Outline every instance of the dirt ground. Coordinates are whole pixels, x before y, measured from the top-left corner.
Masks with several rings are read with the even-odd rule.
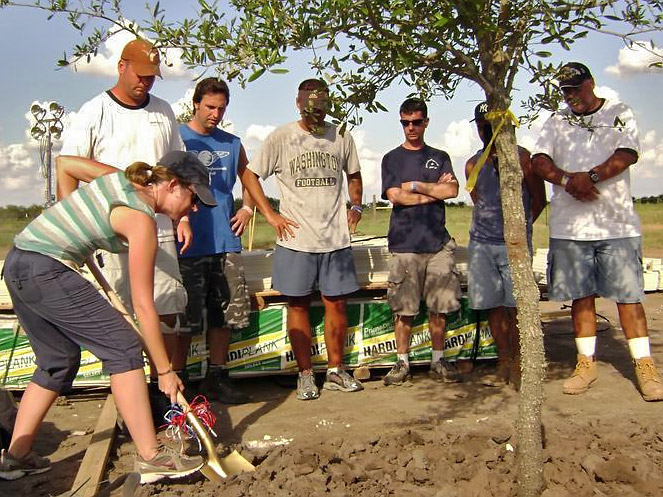
[[[146,485],[133,490],[123,485],[133,460],[133,446],[120,436],[112,450],[108,473],[99,495],[112,496],[305,496],[325,494],[332,496],[515,496],[517,487],[515,452],[519,446],[515,430],[518,394],[510,388],[483,387],[479,379],[494,366],[480,361],[462,384],[446,385],[427,378],[425,367],[415,371],[414,381],[400,387],[385,387],[379,379],[385,371],[373,370],[364,392],[349,394],[323,391],[320,400],[301,402],[294,397],[294,377],[286,376],[238,380],[254,399],[254,403],[228,408],[218,405],[219,451],[234,447],[258,467],[255,471],[214,484],[197,474],[175,483]],[[543,417],[545,432],[545,496],[663,496],[663,403],[644,403],[636,389],[634,374],[613,303],[601,300],[597,302],[600,315],[598,349],[599,381],[583,396],[562,395],[562,381],[571,373],[576,360],[570,317],[543,322],[548,366]],[[11,482],[0,482],[0,496],[41,496],[70,495],[72,485],[107,392],[100,389],[62,398],[49,414],[34,447],[53,461],[52,471]],[[663,364],[663,293],[649,294],[645,303],[652,340],[652,349],[661,372]],[[541,302],[542,312],[560,310],[560,304]]]

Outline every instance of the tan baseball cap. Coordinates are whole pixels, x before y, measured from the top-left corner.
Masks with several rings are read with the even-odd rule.
[[[157,76],[161,77],[160,66],[160,58],[158,50],[149,42],[143,39],[135,39],[125,45],[120,58],[131,62],[136,74],[140,76]]]

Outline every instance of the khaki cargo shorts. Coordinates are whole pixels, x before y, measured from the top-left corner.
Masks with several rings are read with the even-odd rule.
[[[394,315],[413,316],[418,314],[421,300],[424,299],[430,313],[449,313],[460,309],[461,288],[455,261],[456,241],[452,238],[437,253],[391,253],[390,268],[388,279],[387,301]]]

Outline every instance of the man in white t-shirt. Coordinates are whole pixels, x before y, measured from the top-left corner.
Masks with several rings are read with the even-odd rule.
[[[589,70],[584,64],[572,62],[563,66],[557,78],[568,107],[552,115],[545,124],[535,147],[532,163],[537,174],[554,185],[551,199],[550,226],[550,246],[548,258],[548,294],[551,300],[572,300],[572,317],[578,352],[577,364],[573,374],[563,385],[564,394],[583,394],[598,377],[595,358],[596,328],[595,300],[597,296],[611,299],[617,303],[621,326],[627,339],[641,393],[646,401],[663,401],[663,387],[651,356],[645,313],[641,302],[644,296],[642,266],[640,221],[633,207],[630,189],[630,168],[639,158],[639,145],[637,127],[632,110],[624,104],[597,97],[594,92],[595,82]]]
[[[260,150],[249,163],[248,169],[263,179],[274,174],[281,194],[280,212],[299,226],[294,237],[278,240],[274,253],[272,283],[274,288],[288,297],[288,329],[290,339],[299,370],[297,396],[301,401],[318,398],[319,392],[314,380],[311,357],[311,331],[309,313],[312,293],[318,288],[325,308],[325,343],[329,362],[324,389],[351,392],[362,390],[363,386],[342,369],[344,340],[347,329],[346,303],[347,295],[359,289],[350,244],[350,231],[354,231],[361,217],[362,183],[359,162],[354,142],[349,132],[341,134],[338,128],[325,121],[328,102],[328,88],[322,80],[308,79],[300,83],[296,103],[301,115],[300,120],[281,126],[268,136]],[[344,181],[344,172],[347,179],[348,191],[353,206],[346,210]]]
[[[172,108],[167,102],[149,93],[157,76],[161,77],[159,52],[150,43],[139,38],[126,44],[118,63],[118,78],[114,87],[90,100],[84,104],[65,133],[61,155],[83,156],[122,169],[137,161],[141,161],[153,165],[169,151],[185,149]],[[159,245],[157,253],[155,275],[155,305],[165,333],[174,333],[178,326],[177,315],[185,311],[187,296],[180,274],[174,240],[173,222],[166,216],[157,214],[157,224]],[[131,303],[126,254],[111,254],[104,251],[98,259],[103,262],[102,270],[111,285],[129,309]],[[164,400],[154,376],[150,391],[154,399]],[[161,425],[164,420],[157,420]]]

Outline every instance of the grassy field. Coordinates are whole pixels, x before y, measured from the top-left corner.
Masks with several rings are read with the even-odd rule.
[[[643,204],[637,203],[636,208],[643,225],[643,252],[645,257],[663,257],[663,204]],[[463,207],[447,207],[447,226],[450,233],[461,246],[468,243],[472,209],[470,205]],[[389,219],[391,211],[386,209],[374,212],[369,208],[364,211],[364,215],[358,230],[360,234],[368,236],[386,236]],[[3,258],[11,246],[13,236],[25,226],[28,220],[4,220],[0,225],[0,258]],[[256,222],[253,245],[253,249],[262,249],[274,247],[274,231],[266,222],[263,217],[259,215]],[[534,249],[548,247],[548,213],[546,209],[535,224],[534,229],[533,243]],[[243,246],[248,248],[249,238],[248,229],[243,238]]]
[[[663,204],[643,204],[637,203],[636,209],[641,219],[643,227],[643,252],[645,257],[663,257]],[[472,210],[471,206],[447,208],[447,227],[450,233],[460,245],[466,245],[469,240],[469,229],[471,221]],[[391,210],[378,210],[374,214],[370,209],[366,209],[358,230],[359,234],[369,236],[386,236]],[[260,215],[257,220],[254,237],[253,248],[269,248],[273,246],[274,232]],[[548,247],[548,207],[534,224],[533,243],[534,249]],[[243,239],[243,246],[248,247],[248,234],[244,234]]]

